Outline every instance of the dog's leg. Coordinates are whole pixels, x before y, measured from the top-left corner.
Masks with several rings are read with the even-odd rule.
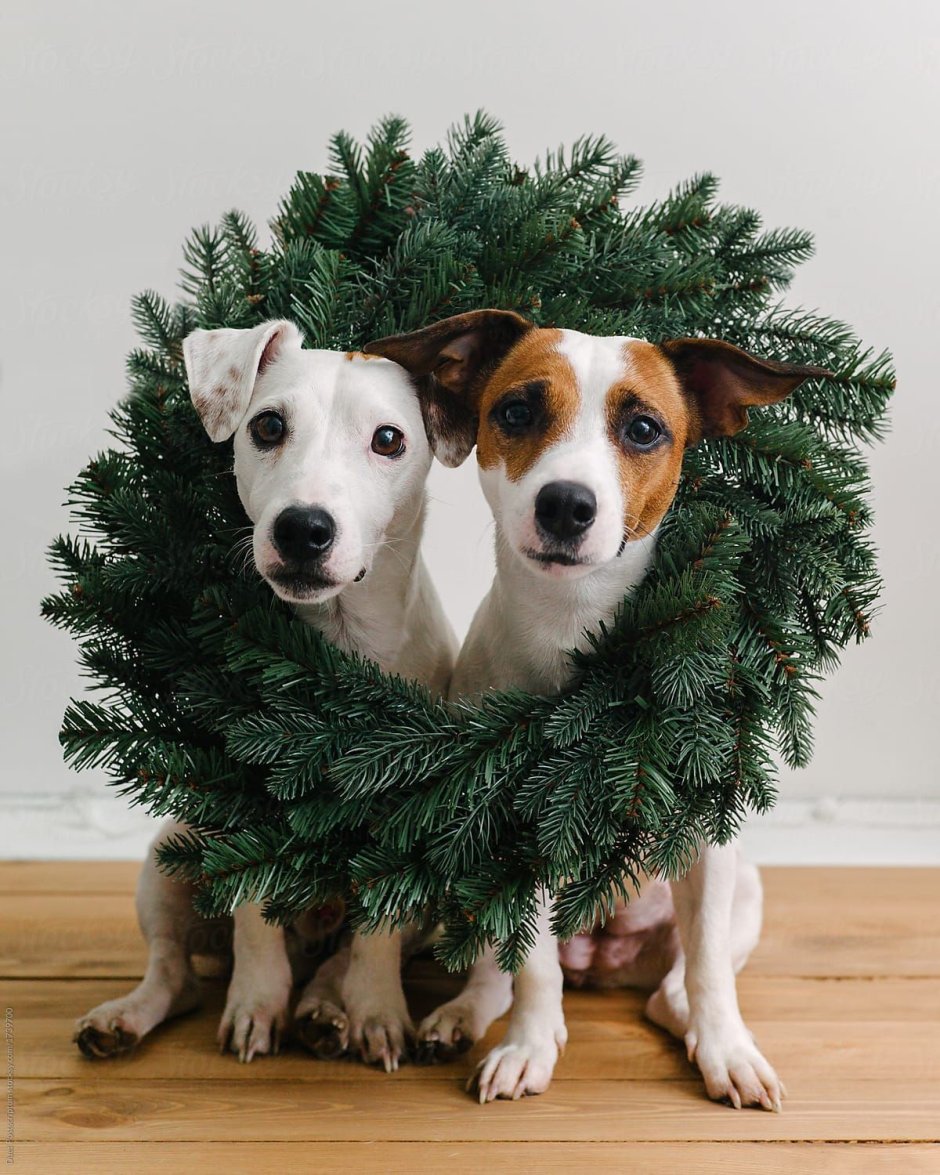
[[[182,830],[182,826],[171,821],[161,829],[149,852],[138,881],[136,902],[139,925],[148,945],[149,952],[146,972],[140,984],[126,995],[99,1005],[77,1021],[74,1039],[85,1056],[92,1058],[110,1057],[130,1050],[151,1030],[165,1020],[190,1010],[199,1003],[198,982],[190,966],[190,934],[200,920],[193,910],[191,887],[166,875],[157,866],[155,855],[157,849],[168,837]]]
[[[511,975],[500,970],[497,965],[493,949],[487,946],[471,968],[466,984],[458,996],[439,1007],[423,1020],[418,1030],[418,1060],[422,1063],[438,1063],[448,1061],[467,1050],[484,1035],[492,1022],[504,1014],[512,1004],[513,983]]]
[[[556,1061],[567,1040],[562,1004],[563,977],[558,954],[558,946],[549,926],[550,906],[543,902],[540,907],[536,941],[525,963],[515,978],[513,1006],[507,1031],[502,1043],[491,1051],[483,1061],[471,1082],[477,1086],[481,1104],[500,1098],[518,1098],[524,1095],[544,1092],[549,1086]]]
[[[369,935],[354,933],[350,943],[349,963],[341,983],[342,1003],[349,1021],[349,1041],[351,1048],[356,1049],[367,1063],[381,1063],[388,1073],[397,1070],[408,1044],[414,1038],[414,1029],[407,1007],[401,979],[402,937],[398,932],[381,930]]]
[[[736,974],[742,969],[759,940],[762,918],[762,888],[757,868],[738,854],[736,862],[734,893],[731,918],[731,945],[733,970]],[[689,1029],[689,1003],[685,982],[686,963],[685,954],[680,945],[671,965],[658,987],[648,999],[645,1011],[649,1019],[683,1041]]]
[[[293,1031],[303,1046],[322,1059],[334,1059],[346,1053],[349,1045],[349,1021],[343,1006],[342,984],[350,961],[351,946],[347,942],[333,955],[323,962],[303,991],[294,1012]]]
[[[779,1110],[784,1090],[781,1082],[756,1045],[741,1016],[737,1000],[735,975],[756,943],[760,927],[760,887],[754,867],[739,861],[734,845],[704,848],[696,864],[682,880],[673,883],[673,894],[684,953],[651,998],[647,1010],[651,1018],[684,1039],[690,1060],[695,1060],[702,1073],[710,1098],[728,1101],[736,1108],[755,1104],[769,1110]]]
[[[240,1062],[250,1062],[254,1056],[278,1052],[286,1027],[292,982],[292,977],[283,928],[264,922],[259,904],[247,903],[234,910],[233,972],[217,1037],[221,1051],[230,1050],[238,1055]]]

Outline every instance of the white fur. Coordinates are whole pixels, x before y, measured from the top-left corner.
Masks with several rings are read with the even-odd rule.
[[[516,686],[545,695],[557,692],[572,674],[567,649],[585,646],[584,632],[611,620],[620,601],[644,577],[654,550],[655,535],[630,542],[618,556],[625,520],[630,518],[630,503],[622,501],[621,481],[603,413],[608,386],[625,375],[624,339],[599,339],[566,330],[559,346],[576,371],[580,395],[579,413],[569,432],[516,484],[499,468],[481,471],[481,482],[496,519],[497,572],[493,586],[477,612],[455,668],[450,696],[477,697],[486,690]],[[734,975],[756,942],[760,923],[760,890],[753,867],[739,866],[734,849],[705,847],[689,875],[672,886],[682,947],[647,1008],[651,1017],[683,1039],[702,1070],[710,1097],[773,1108],[780,1106],[781,1084],[754,1044],[738,1011]],[[561,1001],[561,969],[548,925],[548,910],[542,910],[536,947],[516,979],[514,1003],[505,1040],[482,1062],[477,1077],[480,1101],[543,1091],[549,1084],[557,1053],[566,1036]],[[528,557],[525,550],[539,541],[533,518],[537,490],[553,479],[575,480],[595,490],[598,516],[579,549],[587,566],[547,566]],[[485,1028],[484,1018],[466,1007],[498,1006],[499,983],[488,955],[478,964],[466,993],[458,997],[465,1018]],[[490,977],[490,991],[480,982],[479,971]]]
[[[234,435],[235,474],[240,497],[252,524],[252,549],[256,566],[278,594],[296,604],[298,613],[340,647],[377,661],[384,670],[424,682],[436,693],[446,692],[456,644],[419,553],[431,454],[414,388],[404,370],[387,360],[301,349],[300,335],[290,323],[266,323],[250,331],[198,331],[187,338],[184,350],[194,403],[215,440]],[[197,995],[189,960],[193,916],[189,888],[160,874],[151,851],[138,889],[138,912],[151,955],[145,980],[128,996],[95,1009],[77,1023],[77,1037],[88,1052],[105,1056],[131,1045],[163,1019],[193,1006]],[[367,1059],[394,1070],[412,1029],[400,982],[401,935],[381,934],[354,937],[302,993],[296,1015],[336,1032],[343,1048],[351,1044]],[[234,968],[218,1039],[245,1060],[276,1049],[287,1022],[291,980],[284,930],[264,923],[258,905],[244,904],[234,911]],[[325,509],[336,521],[337,536],[319,570],[333,581],[326,589],[286,590],[277,578],[280,558],[271,540],[273,523],[284,507],[297,504]],[[278,411],[288,423],[288,440],[277,450],[260,450],[249,437],[248,423],[264,410]],[[373,433],[386,424],[405,433],[405,453],[392,460],[371,450]],[[182,828],[172,824],[161,831],[153,848]]]

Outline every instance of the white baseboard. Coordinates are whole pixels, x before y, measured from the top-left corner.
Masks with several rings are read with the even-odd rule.
[[[141,859],[159,823],[141,808],[131,806],[117,793],[104,787],[81,785],[66,792],[54,793],[0,794],[0,859]]]
[[[751,818],[742,834],[741,841],[744,852],[755,862],[770,865],[876,865],[940,866],[940,800],[845,798],[826,797],[815,801],[782,800],[765,816]]]
[[[940,865],[940,800],[827,798],[816,801],[781,801],[770,814],[750,821],[742,836],[744,851],[754,860],[762,864]],[[97,785],[77,787],[66,793],[0,794],[0,859],[141,859],[158,823],[142,810],[128,805],[120,796]]]

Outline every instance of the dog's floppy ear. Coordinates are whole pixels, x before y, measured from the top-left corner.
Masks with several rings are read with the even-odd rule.
[[[248,407],[257,378],[285,347],[300,349],[302,344],[301,334],[294,324],[285,320],[274,320],[250,329],[195,330],[183,341],[183,352],[191,399],[210,438],[218,443],[232,436]]]
[[[365,353],[383,356],[399,364],[415,376],[424,419],[434,453],[443,464],[453,467],[461,464],[470,453],[476,440],[479,399],[488,377],[517,341],[534,327],[532,323],[512,311],[487,309],[460,314],[409,334],[387,337],[367,343]]]
[[[819,367],[783,363],[759,358],[725,341],[701,338],[679,338],[665,341],[660,347],[672,364],[686,394],[692,398],[698,420],[698,430],[693,429],[690,444],[704,437],[731,436],[747,426],[749,407],[768,405],[782,400],[807,378],[831,376],[831,372]]]

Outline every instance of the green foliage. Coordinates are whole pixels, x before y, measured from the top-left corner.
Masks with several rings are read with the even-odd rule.
[[[808,761],[817,681],[847,643],[867,636],[879,586],[870,542],[867,473],[858,444],[881,436],[893,382],[889,356],[870,353],[843,324],[775,302],[812,246],[805,232],[762,229],[756,212],[718,202],[715,177],[699,175],[652,205],[625,207],[640,167],[602,138],[588,137],[524,170],[511,161],[497,124],[481,113],[452,130],[445,145],[413,158],[401,119],[385,118],[362,146],[340,133],[331,142],[332,175],[299,173],[275,219],[269,248],[240,212],[195,231],[184,249],[183,303],[173,306],[149,291],[134,301],[133,316],[143,343],[127,360],[131,394],[113,413],[115,448],[91,461],[71,488],[70,502],[86,539],[59,538],[50,551],[63,588],[44,603],[45,616],[77,637],[83,669],[103,697],[70,705],[61,736],[74,767],[102,766],[133,800],[192,825],[164,854],[165,865],[201,882],[200,908],[218,912],[251,898],[280,920],[343,892],[359,925],[434,916],[446,925],[440,953],[452,965],[466,964],[486,941],[498,941],[501,964],[516,968],[530,944],[538,888],[556,894],[555,927],[564,936],[608,910],[642,868],[674,873],[688,864],[700,838],[724,842],[749,810],[763,811],[774,802],[774,748],[794,766]],[[585,654],[573,656],[574,684],[554,700],[511,692],[448,708],[412,686],[330,646],[279,603],[247,564],[248,528],[231,478],[231,447],[210,445],[190,406],[181,359],[181,341],[193,327],[247,326],[281,315],[297,321],[311,346],[344,349],[481,305],[516,309],[545,324],[654,339],[701,334],[721,337],[769,357],[826,366],[834,377],[808,383],[733,439],[705,443],[688,454],[678,497],[663,526],[653,571]]]

